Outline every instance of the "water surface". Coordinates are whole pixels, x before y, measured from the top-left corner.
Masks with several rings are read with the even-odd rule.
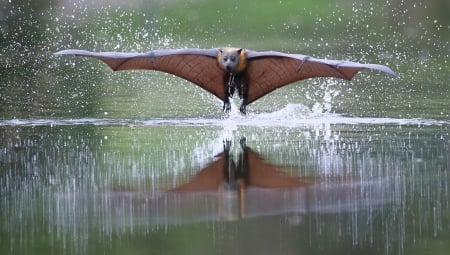
[[[335,115],[292,120],[289,125],[269,121],[264,114],[252,116],[249,122],[239,119],[199,119],[113,120],[89,119],[67,120],[26,120],[2,121],[2,188],[1,213],[3,234],[2,241],[7,252],[32,252],[42,249],[53,252],[90,253],[120,249],[173,254],[183,251],[203,253],[264,252],[295,254],[300,250],[328,254],[338,251],[354,253],[413,253],[422,249],[440,252],[448,249],[445,241],[449,233],[449,123],[430,120],[396,119],[354,119]],[[238,165],[243,149],[239,141],[244,137],[256,160],[254,171],[267,175],[270,181],[281,176],[299,181],[296,185],[273,187],[268,180],[250,182],[241,190],[225,180],[215,187],[179,188],[199,180],[198,173],[208,171],[223,172],[222,168],[204,170],[219,160],[228,140],[230,156]],[[214,181],[210,174],[206,180]]]

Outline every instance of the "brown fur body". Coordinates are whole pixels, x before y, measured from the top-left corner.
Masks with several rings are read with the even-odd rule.
[[[248,82],[248,80],[246,73],[247,63],[247,57],[246,53],[244,49],[234,48],[223,48],[219,50],[217,56],[217,61],[219,65],[224,71],[224,82],[225,86],[226,94],[224,101],[223,109],[228,112],[231,108],[229,100],[233,95],[236,89],[239,96],[242,101],[240,108],[241,113],[245,114],[246,112]]]

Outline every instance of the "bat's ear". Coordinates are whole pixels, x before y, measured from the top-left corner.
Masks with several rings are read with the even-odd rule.
[[[220,48],[217,50],[221,53],[223,53],[223,49],[221,48]]]
[[[241,53],[243,50],[243,48],[241,48],[237,50],[237,53],[240,54],[241,54]]]

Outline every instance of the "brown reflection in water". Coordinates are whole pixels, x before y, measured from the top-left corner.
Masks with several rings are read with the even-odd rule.
[[[240,190],[252,186],[263,188],[292,188],[305,186],[311,184],[296,177],[287,175],[281,171],[279,167],[264,160],[261,156],[246,145],[244,137],[240,142],[242,151],[239,155],[238,161],[236,163],[230,153],[231,141],[224,141],[224,151],[216,156],[218,159],[211,163],[206,167],[202,169],[188,182],[172,189],[169,191],[184,191],[227,190]]]
[[[164,226],[187,223],[217,221],[230,221],[253,218],[257,216],[284,215],[294,219],[291,223],[295,225],[302,224],[302,219],[304,215],[313,213],[318,215],[323,214],[350,212],[355,213],[361,210],[372,210],[390,203],[393,198],[393,186],[389,178],[360,178],[356,176],[334,177],[302,177],[290,176],[282,171],[282,168],[266,161],[256,152],[246,146],[245,138],[240,140],[240,148],[236,162],[234,155],[231,151],[231,142],[227,141],[223,143],[223,151],[217,155],[215,160],[199,171],[188,181],[172,189],[161,191],[154,191],[130,189],[122,187],[116,187],[105,195],[108,202],[108,213],[112,213],[110,217],[120,220],[129,217],[129,222],[138,221],[143,218],[148,224],[156,226]]]
[[[281,171],[279,167],[266,161],[256,152],[246,145],[246,139],[241,137],[240,144],[242,150],[239,154],[237,163],[233,158],[233,154],[230,154],[231,145],[231,141],[224,141],[224,148],[223,152],[216,155],[217,159],[201,170],[188,182],[169,190],[169,192],[183,192],[218,191],[219,207],[219,212],[223,212],[227,211],[226,207],[233,205],[233,202],[228,200],[233,197],[237,198],[239,217],[245,216],[245,190],[252,187],[273,189],[276,188],[292,188],[305,187],[314,183],[308,182],[297,177],[287,175]]]

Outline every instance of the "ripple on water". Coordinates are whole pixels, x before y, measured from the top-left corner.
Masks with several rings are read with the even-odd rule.
[[[283,109],[268,113],[251,113],[246,116],[243,116],[237,113],[231,113],[227,116],[223,118],[163,118],[141,119],[111,118],[89,118],[67,119],[18,119],[0,120],[0,126],[48,126],[81,125],[110,126],[120,125],[131,126],[135,125],[148,126],[228,126],[234,127],[238,126],[263,127],[304,127],[321,125],[325,124],[329,125],[334,124],[347,124],[351,125],[366,124],[380,125],[387,124],[428,126],[437,125],[435,126],[450,125],[450,121],[418,118],[359,117],[346,116],[341,114],[329,113],[317,113],[300,104],[288,104]]]

